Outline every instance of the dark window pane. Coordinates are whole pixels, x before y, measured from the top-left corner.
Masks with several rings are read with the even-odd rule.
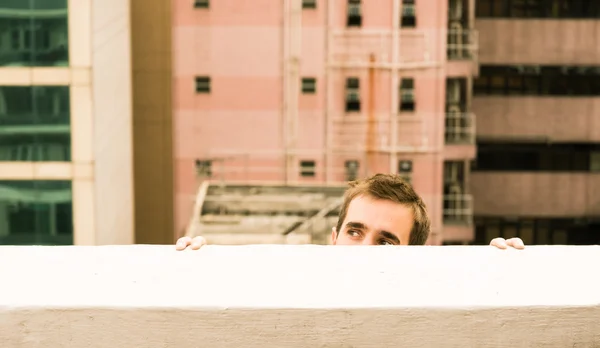
[[[501,95],[506,94],[507,91],[506,86],[506,76],[497,75],[493,75],[491,76],[490,77],[490,94],[497,95],[497,94]]]
[[[0,181],[0,244],[9,245],[68,245],[73,244],[72,199],[71,181]]]
[[[65,86],[48,86],[24,87],[16,86],[14,87],[0,87],[0,161],[52,161],[67,162],[71,160],[70,112],[69,88]]]
[[[523,94],[524,86],[524,82],[522,76],[509,76],[507,80],[507,84],[508,94],[515,95],[521,95]]]
[[[485,95],[489,93],[488,88],[490,84],[490,80],[489,80],[488,76],[481,76],[479,77],[474,79],[473,91],[475,95]]]
[[[523,94],[526,95],[536,95],[540,94],[541,88],[540,89],[541,80],[539,76],[524,76],[523,79]]]
[[[302,93],[307,94],[315,94],[316,92],[316,79],[314,78],[302,78],[301,85]]]
[[[596,0],[499,0],[477,0],[476,13],[477,17],[516,18],[547,18],[566,19],[589,18],[600,18],[600,2]]]
[[[360,0],[348,0],[347,17],[347,26],[352,27],[356,26],[358,27],[362,26],[362,5]]]
[[[475,167],[471,167],[473,171],[522,171],[563,172],[589,172],[592,170],[591,165],[591,158],[593,153],[598,150],[598,145],[592,144],[571,144],[559,143],[555,144],[535,143],[496,143],[478,142],[478,154]]]
[[[0,38],[6,37],[9,41],[0,50],[0,66],[68,66],[68,15],[67,0],[1,0],[0,5]]]
[[[504,95],[544,95],[567,96],[600,96],[600,69],[595,66],[481,66],[480,75],[474,82],[474,94],[479,95],[483,94]]]
[[[309,160],[303,160],[301,161],[300,162],[300,175],[303,177],[313,177],[316,175],[315,168],[315,161]]]

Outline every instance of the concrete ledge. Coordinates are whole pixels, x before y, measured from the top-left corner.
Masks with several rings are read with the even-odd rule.
[[[600,347],[600,283],[597,268],[600,263],[600,247],[529,247],[523,251],[495,249],[491,247],[368,247],[262,245],[258,246],[208,246],[199,251],[176,252],[172,246],[38,247],[0,247],[0,336],[3,347],[367,347]]]

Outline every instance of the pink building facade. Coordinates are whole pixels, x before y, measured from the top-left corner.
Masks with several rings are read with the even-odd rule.
[[[409,179],[428,205],[433,221],[433,234],[429,244],[470,242],[473,238],[472,202],[469,190],[469,164],[475,155],[475,117],[470,111],[472,76],[477,73],[477,37],[471,26],[474,20],[474,0],[432,0],[428,1],[392,0],[363,1],[353,0],[257,0],[250,2],[235,0],[203,1],[175,0],[173,4],[173,111],[175,172],[175,229],[180,230],[188,220],[194,195],[200,182],[208,178],[215,181],[328,185],[382,172],[400,173]]]

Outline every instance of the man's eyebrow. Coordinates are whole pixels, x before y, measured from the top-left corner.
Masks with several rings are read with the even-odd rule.
[[[399,238],[394,234],[390,232],[386,231],[380,231],[380,234],[384,237],[393,241],[399,244],[401,244]]]
[[[358,222],[347,222],[345,226],[348,228],[361,229],[367,229],[367,227],[365,224]]]

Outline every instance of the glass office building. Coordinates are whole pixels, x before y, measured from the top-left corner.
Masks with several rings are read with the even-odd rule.
[[[0,85],[0,162],[71,162],[70,101],[69,86],[56,84],[52,86],[20,85]],[[73,231],[72,184],[70,180],[18,180],[16,176],[13,180],[0,180],[0,244],[73,244]],[[2,0],[0,4],[0,68],[42,67],[69,67],[68,27],[68,0]]]
[[[131,176],[131,139],[124,134],[130,131],[131,113],[129,1],[109,0],[95,3],[90,0],[0,0],[0,244],[18,245],[127,244],[131,242],[132,228],[130,202],[131,180],[114,178]],[[102,231],[119,231],[101,236]],[[120,131],[112,131],[111,126],[120,127]]]

